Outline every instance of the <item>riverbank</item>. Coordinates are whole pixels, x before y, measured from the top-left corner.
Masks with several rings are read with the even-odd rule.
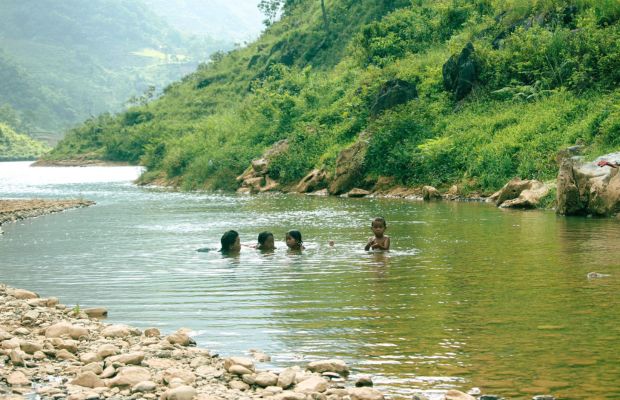
[[[257,364],[269,360],[269,356],[257,351],[252,353],[252,357],[234,357],[223,359],[205,349],[197,348],[185,328],[166,336],[154,328],[142,330],[130,326],[105,324],[99,318],[108,312],[104,309],[89,309],[71,308],[59,303],[58,298],[42,298],[30,291],[12,288],[0,283],[0,358],[4,367],[0,375],[0,397],[20,399],[24,396],[38,395],[42,399],[67,398],[71,400],[117,398],[133,398],[181,400],[249,399],[271,397],[282,400],[329,399],[371,400],[384,398],[383,394],[369,387],[346,387],[346,379],[350,371],[348,366],[340,360],[313,361],[303,368],[298,366],[275,372],[257,369]],[[358,379],[358,385],[371,385],[370,378]]]
[[[119,161],[109,161],[97,159],[79,158],[75,158],[73,159],[59,160],[55,160],[39,159],[30,166],[35,167],[81,167],[104,166],[130,166],[131,164],[127,162]]]
[[[90,206],[96,202],[82,199],[64,200],[24,199],[0,199],[0,225],[7,223],[48,214],[60,212],[68,209],[85,207]]]

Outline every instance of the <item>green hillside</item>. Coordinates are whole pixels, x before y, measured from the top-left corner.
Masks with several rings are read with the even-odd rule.
[[[0,161],[29,160],[33,160],[40,157],[46,152],[50,150],[46,145],[34,140],[27,136],[22,134],[18,134],[7,125],[0,123]]]
[[[184,37],[152,12],[141,1],[125,0],[62,1],[48,0],[33,1],[7,0],[0,2],[0,81],[0,107],[10,107],[23,123],[28,126],[27,132],[49,132],[47,139],[60,139],[63,130],[93,115],[108,111],[119,112],[130,97],[143,94],[151,85],[160,88],[194,70],[200,61],[207,59],[209,53],[224,45],[213,40]]]
[[[314,168],[323,168],[333,177],[339,152],[355,143],[362,150],[355,165],[357,179],[347,185],[372,188],[380,178],[383,184],[416,186],[430,184],[443,187],[460,182],[467,191],[491,192],[513,177],[549,179],[557,174],[556,153],[563,147],[582,143],[586,153],[596,154],[620,148],[620,5],[617,1],[449,0],[381,1],[325,0],[325,14],[319,0],[283,0],[283,15],[253,45],[213,58],[213,62],[166,88],[163,97],[117,115],[101,115],[74,129],[49,157],[66,158],[85,152],[110,160],[124,160],[148,166],[144,180],[163,178],[187,188],[237,188],[235,177],[274,143],[287,138],[288,149],[274,157],[269,175],[284,185],[292,185]]]

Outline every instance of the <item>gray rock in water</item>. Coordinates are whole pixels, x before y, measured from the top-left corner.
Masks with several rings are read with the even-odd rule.
[[[355,383],[356,388],[357,387],[371,387],[373,386],[373,382],[371,377],[367,375],[363,375],[358,377]]]
[[[611,275],[607,274],[604,274],[595,272],[591,272],[587,274],[587,278],[590,279],[595,279],[608,277]]]

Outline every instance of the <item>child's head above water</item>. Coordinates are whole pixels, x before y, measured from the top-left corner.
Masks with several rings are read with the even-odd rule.
[[[257,248],[261,250],[271,250],[275,249],[274,238],[273,234],[271,232],[263,231],[258,236],[258,244]]]
[[[291,230],[286,233],[286,239],[285,237],[287,247],[290,249],[301,249],[303,244],[302,236],[300,232],[296,230]]]
[[[239,233],[233,230],[229,231],[225,232],[221,238],[221,247],[220,252],[225,253],[237,252],[241,249],[240,242]]]
[[[384,218],[382,217],[377,217],[375,218],[374,218],[371,224],[371,228],[376,237],[382,237],[384,233],[387,228],[387,224]]]

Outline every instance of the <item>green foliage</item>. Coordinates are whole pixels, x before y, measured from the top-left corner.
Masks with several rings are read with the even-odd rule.
[[[368,152],[364,163],[366,177],[391,176],[398,184],[447,186],[462,182],[467,190],[492,192],[514,177],[549,180],[557,173],[555,154],[564,147],[583,142],[590,154],[619,150],[620,130],[620,74],[620,5],[613,1],[512,0],[374,1],[333,0],[325,2],[329,25],[327,30],[318,0],[284,1],[282,18],[271,25],[257,42],[225,54],[218,54],[211,63],[201,65],[196,72],[167,87],[161,97],[138,105],[118,115],[92,119],[74,130],[53,153],[52,158],[78,153],[95,154],[105,158],[143,163],[150,170],[143,179],[165,178],[185,188],[236,189],[236,178],[256,158],[278,141],[288,139],[289,148],[272,159],[270,175],[284,184],[293,184],[313,168],[322,167],[334,172],[337,154],[361,136],[368,139]],[[481,73],[470,95],[457,104],[443,86],[442,65],[471,41]],[[420,97],[371,117],[371,111],[385,82],[396,79],[416,84]]]
[[[5,124],[0,123],[0,161],[23,160],[32,160],[38,158],[50,149],[43,144],[32,139],[25,135],[16,133],[12,128]]]

